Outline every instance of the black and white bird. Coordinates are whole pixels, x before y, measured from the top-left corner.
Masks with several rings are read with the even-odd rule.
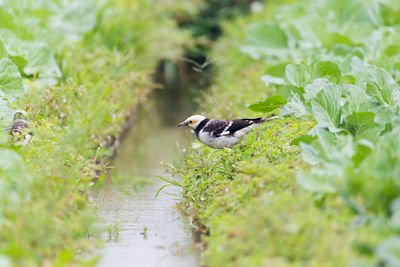
[[[244,137],[247,134],[255,127],[267,121],[278,118],[278,116],[275,116],[267,118],[243,119],[224,120],[220,119],[210,119],[200,115],[192,115],[183,122],[178,124],[176,127],[187,126],[193,129],[199,141],[210,147],[219,149],[224,148],[229,148],[240,142]]]
[[[14,117],[13,122],[11,127],[7,129],[13,137],[13,140],[19,140],[23,139],[23,143],[21,143],[25,146],[29,144],[29,143],[33,141],[33,138],[34,132],[33,132],[31,123],[27,120],[27,113],[23,110],[18,110],[14,113]]]

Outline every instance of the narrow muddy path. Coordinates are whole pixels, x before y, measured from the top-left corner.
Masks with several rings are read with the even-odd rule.
[[[179,153],[188,142],[188,134],[169,123],[165,123],[163,113],[158,109],[159,101],[152,99],[137,116],[133,127],[118,149],[116,157],[113,163],[114,168],[110,176],[104,183],[103,187],[94,191],[92,196],[102,222],[103,238],[106,243],[104,248],[100,253],[102,257],[98,264],[99,267],[138,266],[158,266],[185,267],[198,266],[195,255],[192,235],[190,227],[175,207],[179,198],[181,188],[169,186],[155,199],[156,193],[160,187],[166,183],[154,177],[161,176],[179,180],[179,177],[172,177],[171,173],[167,173],[161,163],[170,163],[180,157]]]

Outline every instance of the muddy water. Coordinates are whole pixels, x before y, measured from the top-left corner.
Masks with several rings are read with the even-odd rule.
[[[101,226],[104,230],[103,237],[106,242],[98,267],[139,266],[157,266],[186,267],[197,266],[197,261],[194,254],[191,230],[175,207],[181,189],[177,187],[167,187],[165,191],[174,195],[162,193],[154,200],[156,192],[165,183],[154,177],[159,175],[179,180],[179,177],[173,177],[170,173],[166,173],[160,162],[166,162],[171,163],[173,159],[179,158],[179,151],[187,144],[189,135],[173,125],[163,124],[162,118],[156,110],[154,101],[138,116],[128,136],[119,147],[116,158],[113,164],[115,168],[111,173],[111,178],[105,182],[104,187],[94,192],[93,197],[98,209],[98,215],[103,221]]]

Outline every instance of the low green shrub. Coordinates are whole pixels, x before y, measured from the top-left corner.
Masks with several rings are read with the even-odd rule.
[[[15,109],[25,110],[34,135],[33,141],[25,143],[5,132],[0,135],[0,186],[0,266],[93,266],[97,260],[95,253],[100,244],[98,230],[94,226],[95,216],[88,194],[93,178],[98,179],[109,166],[106,160],[111,154],[126,121],[154,88],[151,75],[161,59],[178,56],[181,52],[181,44],[187,40],[186,35],[178,32],[172,19],[172,6],[168,3],[155,4],[149,1],[62,1],[45,0],[41,1],[1,1],[0,6],[0,61],[0,85],[2,126],[9,127]],[[160,41],[168,50],[159,49]]]

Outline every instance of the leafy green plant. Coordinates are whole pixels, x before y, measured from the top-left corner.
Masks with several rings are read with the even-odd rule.
[[[114,242],[118,242],[119,238],[119,225],[118,223],[114,223],[107,226],[105,230],[106,230],[108,236],[107,237],[107,241],[109,241],[113,240]]]
[[[35,129],[33,142],[23,147],[4,131],[0,131],[0,230],[0,260],[11,266],[71,265],[94,266],[98,257],[94,255],[100,239],[99,230],[94,223],[96,219],[88,194],[94,179],[111,168],[106,160],[112,153],[126,120],[154,87],[151,76],[159,61],[166,56],[174,57],[180,54],[179,42],[186,42],[186,35],[177,32],[169,4],[156,4],[141,0],[130,3],[126,1],[90,1],[62,0],[20,1],[0,1],[0,128],[9,128],[15,109],[27,110],[27,119]],[[159,49],[160,39],[168,48],[166,52]],[[120,35],[127,39],[114,38]],[[110,229],[115,238],[115,229]]]
[[[250,109],[256,112],[270,112],[286,104],[287,102],[285,98],[281,96],[277,95],[276,95],[268,97],[265,101],[250,105],[249,108]]]
[[[399,142],[397,122],[400,118],[400,91],[398,69],[399,53],[392,50],[394,40],[400,40],[396,24],[386,25],[382,12],[390,3],[379,1],[379,5],[353,0],[343,5],[341,1],[321,1],[317,4],[307,1],[281,7],[287,16],[277,16],[273,21],[253,24],[248,27],[246,40],[242,50],[254,58],[262,58],[274,64],[286,64],[285,71],[280,77],[268,72],[263,81],[288,103],[282,107],[282,113],[304,118],[312,117],[318,124],[305,136],[292,143],[301,145],[303,153],[303,160],[312,166],[311,170],[298,172],[297,181],[304,189],[321,194],[344,192],[346,201],[353,210],[355,205],[362,209],[379,217],[381,213],[390,216],[390,206],[398,197],[398,176],[397,147]],[[281,37],[276,39],[271,35],[265,33],[271,30],[272,24]],[[304,8],[309,5],[314,6],[319,12],[309,12]],[[270,45],[280,39],[281,46]],[[249,106],[254,110],[259,104]],[[255,111],[270,112],[260,108]],[[387,257],[388,264],[394,260]]]
[[[181,184],[175,180],[174,179],[158,176],[156,176],[156,178],[161,179],[163,181],[167,182],[168,184],[161,186],[156,193],[155,198],[157,198],[157,197],[161,191],[167,187],[171,186],[175,186],[183,188],[182,184]]]
[[[211,91],[202,101],[202,111],[217,117],[255,116],[254,112],[268,113],[279,107],[281,117],[293,124],[285,127],[279,120],[263,126],[261,132],[268,131],[266,136],[257,131],[249,135],[238,148],[239,153],[231,154],[226,151],[217,151],[214,157],[208,157],[211,152],[205,148],[193,146],[186,157],[182,170],[184,178],[181,184],[185,185],[183,208],[198,226],[207,244],[205,251],[205,265],[216,266],[228,263],[233,266],[285,266],[304,265],[309,266],[332,265],[396,265],[398,260],[396,241],[398,236],[398,215],[395,208],[398,198],[398,170],[397,153],[399,113],[399,15],[400,5],[395,1],[324,1],[301,0],[285,4],[280,1],[269,1],[264,10],[225,24],[224,31],[227,35],[222,37],[214,47],[213,60],[218,69]],[[313,250],[307,242],[317,236],[313,243],[318,244]],[[272,95],[283,100],[274,106]],[[336,256],[334,261],[327,259],[333,252]],[[290,131],[295,124],[299,129]],[[309,128],[305,129],[303,123],[307,123]]]

